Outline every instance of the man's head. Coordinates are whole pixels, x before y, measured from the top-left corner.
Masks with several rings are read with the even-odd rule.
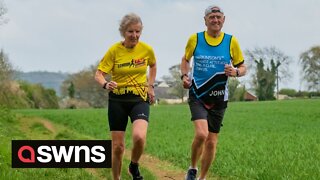
[[[225,13],[223,11],[219,6],[213,5],[209,6],[205,9],[205,16],[206,16],[211,13],[217,12],[223,14]]]
[[[216,33],[220,32],[223,26],[225,19],[224,13],[222,9],[218,6],[212,5],[205,9],[205,14],[204,18],[205,20],[205,24],[207,27],[208,31],[211,31]]]

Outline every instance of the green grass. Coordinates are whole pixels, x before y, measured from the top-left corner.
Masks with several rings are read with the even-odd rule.
[[[210,170],[212,175],[229,179],[317,179],[320,175],[320,138],[319,134],[320,120],[320,100],[294,100],[292,101],[252,102],[241,102],[229,103],[229,107],[226,113],[219,139],[217,158]],[[190,147],[193,136],[193,127],[190,121],[190,114],[187,106],[166,106],[152,108],[152,119],[148,138],[147,152],[154,155],[167,160],[182,168],[188,167],[190,163]]]
[[[59,110],[53,109],[55,110],[20,110],[14,111],[27,116],[35,116],[42,117],[46,119],[50,120],[55,123],[59,124],[72,129],[78,132],[100,139],[106,139],[106,138],[110,139],[110,134],[108,130],[108,122],[106,118],[108,112],[104,109],[87,109]]]
[[[225,179],[318,179],[320,176],[320,138],[319,134],[320,120],[320,99],[312,100],[298,100],[278,101],[256,102],[237,102],[229,103],[229,108],[227,109],[220,135],[216,160],[210,170],[211,175]],[[190,120],[190,113],[187,105],[160,105],[151,107],[151,116],[147,140],[146,152],[163,160],[166,160],[172,163],[177,167],[185,169],[190,165],[190,146],[192,142],[193,134],[193,126]],[[50,120],[55,123],[60,124],[78,133],[93,137],[97,139],[110,139],[105,109],[87,109],[85,110],[19,110],[14,112],[30,116],[40,116]],[[126,135],[126,146],[131,148],[131,126],[129,122]]]
[[[226,115],[223,130],[221,134],[216,162],[211,171],[221,176],[231,175],[235,178],[244,179],[250,178],[259,179],[317,179],[320,175],[319,168],[320,170],[320,138],[319,133],[320,121],[319,100],[297,100],[293,101],[264,102],[242,103],[230,103],[230,108]]]
[[[49,169],[29,169],[11,168],[11,140],[24,139],[28,139],[17,127],[17,122],[16,118],[8,109],[0,107],[0,140],[1,138],[0,145],[0,179],[12,179],[16,180],[35,179],[81,179],[85,180],[90,179],[95,179],[90,174],[82,169],[55,169],[57,168]],[[35,126],[33,126],[33,130],[37,129],[41,132],[45,130],[39,124],[35,124]]]
[[[69,139],[76,140],[74,139],[82,140],[91,138],[92,139],[110,139],[110,134],[107,128],[108,128],[106,116],[106,110],[102,109],[82,109],[80,110],[16,110],[15,112],[19,114],[19,117],[25,120],[32,117],[41,117],[49,120],[58,125],[63,127],[57,127],[59,131],[55,136],[54,139],[60,140],[65,139],[63,140]],[[41,123],[34,123],[30,128],[30,132],[27,133],[28,137],[33,137],[32,139],[43,139],[44,135],[49,132]],[[124,163],[122,169],[122,179],[127,180],[131,179],[127,171],[129,161],[124,159]],[[112,179],[111,169],[99,169],[98,173],[102,175],[100,176],[105,179]],[[156,178],[146,169],[142,167],[141,170],[145,178],[152,180]],[[72,177],[73,173],[70,173],[70,179],[77,179]],[[41,138],[33,138],[38,135]],[[21,137],[20,139],[26,139],[26,137]],[[55,176],[49,175],[50,178]]]

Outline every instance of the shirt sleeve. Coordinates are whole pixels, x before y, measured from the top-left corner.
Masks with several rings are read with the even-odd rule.
[[[156,59],[154,51],[152,47],[150,47],[149,54],[150,54],[150,58],[148,64],[151,66],[155,64],[156,63]]]
[[[113,69],[114,63],[114,57],[111,49],[109,49],[101,60],[99,64],[98,63],[98,67],[97,69],[102,71],[108,74],[109,74],[112,69]]]
[[[189,61],[193,55],[197,42],[197,34],[192,34],[194,35],[191,35],[187,43],[185,50],[185,58]]]
[[[231,54],[233,65],[234,66],[236,67],[244,62],[244,57],[237,39],[233,36],[232,35],[231,44]]]

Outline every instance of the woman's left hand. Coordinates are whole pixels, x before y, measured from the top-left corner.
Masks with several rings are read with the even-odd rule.
[[[148,88],[148,92],[149,102],[150,104],[154,104],[155,102],[155,96],[154,87],[150,86]]]

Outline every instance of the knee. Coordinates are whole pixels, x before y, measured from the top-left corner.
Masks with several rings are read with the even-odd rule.
[[[124,152],[125,148],[125,147],[124,143],[113,143],[112,145],[113,153],[116,154],[122,154]]]
[[[204,142],[206,139],[208,135],[208,132],[199,131],[201,132],[197,132],[195,135],[195,139],[199,141],[200,142]]]
[[[137,145],[144,145],[144,144],[146,140],[145,141],[146,137],[147,136],[140,134],[135,134],[133,137],[133,143]]]
[[[205,144],[206,144],[206,148],[213,149],[215,149],[217,145],[217,141],[210,139],[212,140],[207,140]]]

